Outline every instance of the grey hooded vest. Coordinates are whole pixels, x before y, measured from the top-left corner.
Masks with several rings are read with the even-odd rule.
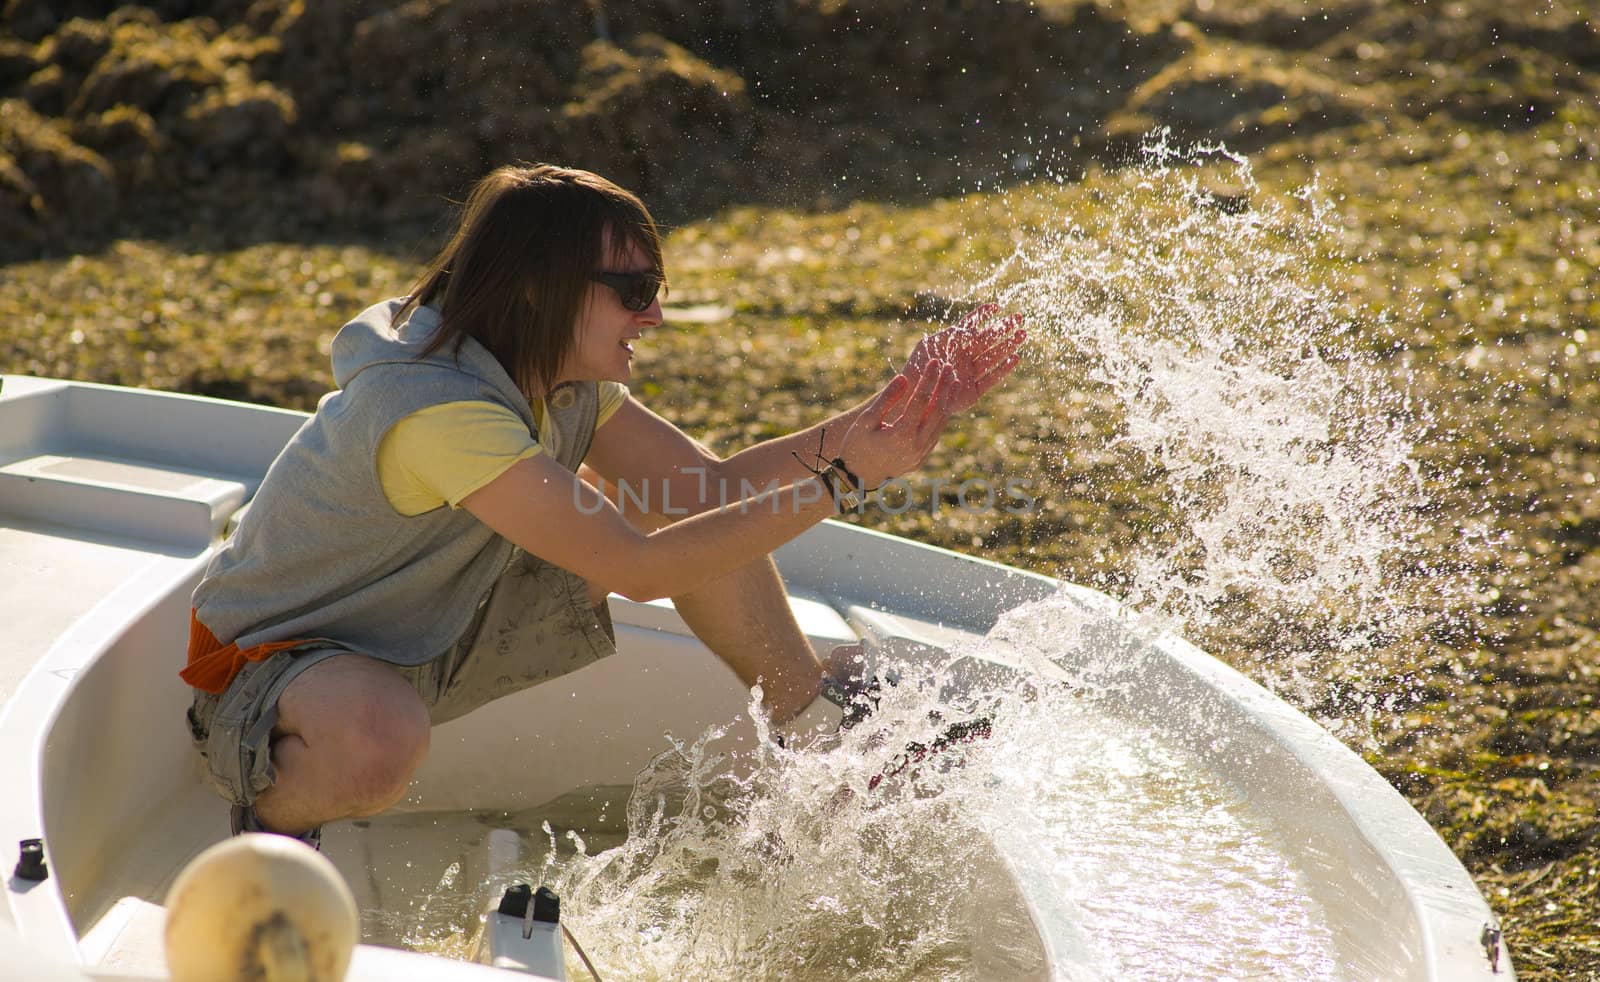
[[[420,665],[449,649],[467,629],[475,611],[512,559],[515,547],[464,510],[441,507],[418,516],[404,517],[389,504],[376,473],[376,453],[381,439],[395,423],[425,406],[479,399],[512,409],[537,438],[538,429],[529,403],[494,357],[470,337],[454,355],[447,350],[417,358],[440,318],[435,310],[421,306],[396,330],[390,320],[404,302],[396,298],[372,306],[342,328],[333,342],[333,368],[339,390],[328,394],[276,459],[235,532],[213,559],[193,597],[195,617],[222,643],[246,650],[271,642],[320,639],[400,665]],[[589,448],[597,419],[598,387],[592,381],[560,385],[546,401],[547,426],[556,435],[543,449],[575,472]]]

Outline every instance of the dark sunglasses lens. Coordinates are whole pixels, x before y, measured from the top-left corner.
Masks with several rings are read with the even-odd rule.
[[[620,299],[624,307],[630,311],[641,312],[647,309],[654,300],[659,290],[660,281],[654,275],[645,274],[637,276],[630,277],[619,292]]]
[[[661,282],[660,277],[654,273],[601,273],[592,274],[592,279],[602,283],[615,291],[624,309],[635,312],[644,312],[656,298]]]

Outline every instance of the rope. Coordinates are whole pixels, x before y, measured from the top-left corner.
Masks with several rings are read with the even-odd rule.
[[[577,952],[583,964],[595,982],[602,982],[598,972],[569,928],[563,922],[561,926],[563,934]]]

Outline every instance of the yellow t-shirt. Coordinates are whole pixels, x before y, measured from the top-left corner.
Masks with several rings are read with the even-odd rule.
[[[514,463],[543,452],[542,444],[551,443],[542,400],[534,400],[531,407],[542,434],[537,442],[521,419],[507,408],[485,401],[469,400],[427,407],[403,418],[390,429],[379,444],[376,467],[385,495],[396,511],[407,516],[418,515],[447,504],[454,509],[467,496],[494,480]],[[628,389],[620,383],[600,381],[597,428],[618,410],[628,397]]]

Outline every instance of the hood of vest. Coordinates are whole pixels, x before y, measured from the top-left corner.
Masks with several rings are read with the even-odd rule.
[[[500,392],[512,406],[526,406],[528,401],[499,362],[476,339],[465,338],[458,350],[440,349],[423,357],[422,352],[441,321],[440,313],[431,306],[419,306],[399,325],[393,324],[394,315],[404,304],[405,298],[394,298],[371,306],[345,325],[336,335],[331,346],[331,356],[335,382],[338,388],[347,388],[358,375],[380,365],[433,365],[450,368],[474,377]]]

